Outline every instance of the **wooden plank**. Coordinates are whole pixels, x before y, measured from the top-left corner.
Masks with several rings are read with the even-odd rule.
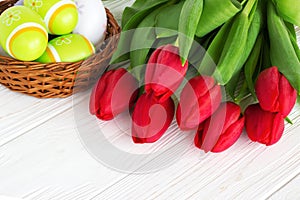
[[[279,190],[268,199],[272,200],[287,199],[300,199],[300,174],[298,174],[295,178],[290,181]]]
[[[99,199],[118,199],[131,198],[135,199],[162,198],[219,198],[223,197],[230,198],[266,198],[272,194],[284,185],[300,172],[300,139],[298,134],[299,114],[297,110],[290,117],[297,125],[287,127],[284,137],[278,144],[268,148],[258,144],[250,143],[245,134],[232,148],[221,154],[204,154],[192,146],[192,136],[183,141],[187,148],[186,153],[173,165],[154,173],[142,174],[128,174],[115,171],[95,161],[82,145],[76,131],[77,124],[73,119],[73,108],[64,112],[33,129],[27,134],[21,136],[0,148],[0,193],[22,197],[29,197],[33,199],[43,199],[63,197],[63,199],[79,199],[85,197]],[[117,145],[123,141],[118,141],[120,133],[115,133],[107,139]],[[161,142],[166,143],[170,141],[166,138]],[[177,132],[171,132],[171,136]]]
[[[90,155],[82,145],[77,133],[77,125],[73,118],[72,99],[56,100],[40,100],[11,92],[0,86],[0,103],[1,107],[0,116],[0,173],[0,194],[4,194],[32,199],[148,199],[180,199],[184,198],[201,199],[233,198],[242,199],[265,199],[273,194],[272,198],[287,196],[295,200],[299,191],[299,178],[292,179],[300,173],[300,140],[299,136],[300,112],[299,105],[294,111],[290,118],[295,122],[293,126],[288,125],[283,138],[278,144],[268,148],[257,144],[251,143],[245,134],[232,148],[221,154],[204,154],[192,146],[192,135],[182,142],[188,148],[179,161],[169,167],[153,173],[143,174],[131,174],[118,172],[99,163]],[[121,133],[115,130],[107,139],[117,146],[133,148],[121,137]],[[179,132],[172,129],[159,145],[170,144]],[[147,152],[154,149],[146,147],[143,151]],[[279,196],[275,196],[277,191]]]
[[[30,130],[46,122],[50,119],[54,117],[68,109],[72,106],[72,98],[60,99],[39,99],[29,96],[13,92],[5,88],[1,84],[0,89],[0,97],[1,95],[0,104],[1,109],[0,114],[0,146],[5,144],[24,134]]]
[[[117,179],[126,175],[114,171],[102,165],[92,158],[82,145],[76,131],[76,125],[73,118],[73,113],[72,109],[68,109],[67,111],[51,119],[37,127],[22,135],[8,143],[0,147],[0,194],[4,194],[9,196],[26,197],[29,199],[40,199],[54,197],[58,199],[75,199],[84,196],[90,196],[111,184]]]

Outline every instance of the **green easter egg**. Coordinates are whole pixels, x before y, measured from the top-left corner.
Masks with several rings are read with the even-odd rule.
[[[44,20],[46,24],[47,29],[50,34],[61,35],[71,33],[76,26],[78,21],[78,11],[75,3],[71,0],[25,0],[24,5],[30,8],[40,14]]]
[[[31,61],[37,59],[45,50],[46,45],[47,47],[47,38],[44,32],[38,27],[36,27],[31,26],[19,30],[11,39],[9,45],[9,53],[14,57],[20,60],[27,61]]]
[[[70,34],[62,36],[61,36],[52,40],[48,43],[47,49],[41,57],[37,59],[37,61],[42,63],[63,62],[76,62],[85,59],[95,53],[95,49],[93,45],[88,39],[83,36],[79,34]]]
[[[1,29],[0,40],[1,44],[7,53],[14,58],[24,61],[32,61],[40,57],[44,52],[47,46],[48,38],[48,34],[46,30],[45,25],[42,19],[39,15],[28,8],[23,6],[16,6],[8,9],[3,12],[0,17],[0,31]]]

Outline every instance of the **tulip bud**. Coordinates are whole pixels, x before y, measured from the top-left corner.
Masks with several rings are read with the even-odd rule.
[[[130,108],[134,103],[138,95],[138,82],[126,69],[120,68],[121,69],[111,70],[103,74],[103,75],[95,86],[92,92],[90,100],[90,113],[97,116],[100,120],[110,120],[119,114]]]
[[[277,67],[272,67],[265,70],[260,74],[256,83],[255,88],[258,100],[261,107],[264,110],[272,112],[279,112],[284,116],[282,117],[287,117],[293,108],[296,102],[297,96],[297,92],[291,85],[285,77],[278,71]]]
[[[216,112],[209,118],[202,123],[196,135],[194,140],[196,147],[200,148],[206,152],[210,151],[216,153],[221,152],[227,149],[233,145],[238,139],[242,133],[244,126],[244,118],[241,114],[241,110],[239,106],[230,102],[222,103]]]
[[[147,93],[154,92],[154,95],[160,98],[160,101],[164,101],[170,97],[177,89],[180,85],[184,78],[188,68],[188,63],[187,61],[183,67],[182,65],[178,47],[170,45],[166,45],[161,47],[154,51],[150,58],[146,68],[145,79],[145,89]]]
[[[265,111],[258,105],[260,104],[256,104],[248,107],[245,112],[245,123],[246,131],[249,137],[252,141],[261,143],[267,145],[267,146],[272,145],[279,141],[283,133],[284,129],[284,118],[281,113],[276,112],[278,113],[273,112]]]
[[[176,115],[178,126],[179,124],[180,129],[185,130],[190,130],[197,129],[198,125],[208,118],[216,111],[220,104],[222,99],[221,87],[215,83],[215,81],[212,77],[204,76],[197,76],[190,80],[185,86],[182,92],[180,97],[180,101],[178,106]]]
[[[146,93],[141,96],[138,100],[134,109],[132,116],[132,138],[135,143],[151,143],[155,142],[166,132],[172,121],[174,116],[174,112],[175,108],[173,100],[169,98],[163,102],[159,101],[159,99],[152,93]]]

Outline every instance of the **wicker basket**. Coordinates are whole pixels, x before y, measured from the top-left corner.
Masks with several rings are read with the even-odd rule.
[[[86,88],[97,80],[101,72],[105,70],[115,49],[116,49],[120,31],[118,24],[108,9],[106,9],[108,23],[106,41],[99,47],[97,47],[97,53],[85,60],[73,63],[57,63],[43,64],[36,62],[24,62],[8,57],[0,56],[0,83],[12,90],[40,98],[61,98],[71,96],[74,90],[75,78],[76,80],[76,90],[81,90]],[[14,5],[17,0],[6,0],[0,2],[0,14],[6,9]]]

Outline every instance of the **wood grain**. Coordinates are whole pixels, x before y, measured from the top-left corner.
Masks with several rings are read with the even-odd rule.
[[[300,199],[299,184],[300,186],[300,174],[298,174],[295,178],[291,180],[279,190],[268,199],[272,200],[283,199],[289,200],[287,199]]]
[[[157,172],[145,174],[133,174],[116,171],[96,161],[88,152],[82,144],[78,135],[78,125],[74,119],[74,110],[72,98],[63,99],[41,100],[12,92],[0,85],[0,194],[18,197],[26,199],[41,200],[52,199],[56,200],[115,199],[264,199],[299,199],[300,167],[300,108],[298,104],[290,116],[295,125],[286,125],[286,129],[282,140],[276,145],[269,147],[250,142],[245,133],[236,144],[227,151],[221,154],[205,154],[194,147],[192,143],[193,134],[183,140],[181,144],[186,146],[186,150],[178,161],[172,165]],[[123,149],[134,150],[133,146],[124,141],[121,131],[111,126],[111,134],[106,138]],[[172,144],[180,135],[174,123],[168,133],[155,148],[159,148],[165,144]],[[108,1],[104,3],[119,16],[124,6],[134,1]],[[76,104],[89,96],[83,96],[75,102]],[[156,149],[148,147],[142,150],[148,152]],[[100,125],[109,128],[109,124],[101,122]]]

